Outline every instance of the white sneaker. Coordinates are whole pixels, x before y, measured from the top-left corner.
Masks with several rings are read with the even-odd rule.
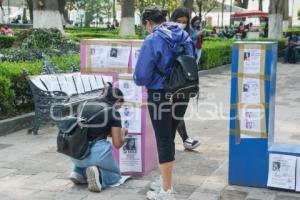
[[[69,177],[71,181],[75,184],[79,185],[80,184],[87,184],[87,181],[86,180],[82,175],[75,172],[71,172],[71,173],[70,177]]]
[[[173,189],[167,190],[169,191],[164,191],[164,190],[162,187],[159,192],[155,191],[148,191],[146,195],[147,195],[147,199],[150,200],[175,200],[175,198],[173,194]]]
[[[199,146],[200,146],[200,142],[196,140],[194,140],[191,138],[187,138],[184,142],[183,144],[185,148],[185,149],[189,150],[193,150]]]
[[[157,194],[159,192],[162,186],[162,176],[160,176],[159,179],[158,179],[155,181],[151,183],[150,188],[151,190],[156,191],[157,191]]]
[[[100,173],[97,167],[96,166],[92,166],[92,167],[87,168],[86,173],[87,175],[88,189],[93,192],[101,192],[102,186],[100,182]]]

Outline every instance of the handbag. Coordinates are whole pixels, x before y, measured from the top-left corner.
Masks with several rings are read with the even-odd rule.
[[[87,120],[82,118],[81,118],[84,107],[87,103],[85,102],[81,110],[79,117],[68,117],[58,121],[56,121],[59,131],[57,138],[57,152],[64,154],[75,159],[81,160],[85,158],[89,154],[91,145],[88,139],[88,124],[97,117],[101,115],[105,117],[110,116],[105,114],[113,107],[109,106],[101,106],[100,110]],[[104,134],[92,141],[92,144],[99,140],[107,138]]]

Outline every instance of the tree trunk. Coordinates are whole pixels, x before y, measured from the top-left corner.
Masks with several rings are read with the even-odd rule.
[[[120,35],[123,36],[134,35],[135,33],[135,1],[133,0],[121,0],[122,11],[122,15],[120,27]]]
[[[4,10],[2,6],[3,0],[0,0],[0,24],[4,24]]]
[[[262,11],[263,11],[263,0],[259,0],[259,10]]]
[[[26,0],[27,7],[29,11],[30,22],[33,23],[33,0]]]
[[[203,5],[202,0],[197,0],[197,3],[199,11],[198,11],[201,22],[202,20],[202,11]]]
[[[62,16],[62,21],[64,26],[66,23],[71,24],[68,14],[68,10],[67,12],[66,7],[67,0],[58,0],[58,4],[59,10]]]
[[[241,8],[247,9],[248,7],[249,0],[236,0],[236,3],[238,7],[243,7]]]
[[[116,15],[116,0],[113,0],[112,10],[113,16],[114,21],[115,20],[117,16]]]
[[[184,0],[183,5],[185,7],[189,9],[191,13],[193,10],[193,8],[194,0]]]
[[[286,0],[272,0],[271,2],[270,0],[269,13],[269,34],[268,32],[269,38],[272,38],[277,39],[282,38],[283,34],[283,23],[284,5],[284,1]]]
[[[59,7],[58,0],[33,0],[33,27],[36,28],[56,28],[63,32],[63,28],[62,19],[61,15],[59,11]]]

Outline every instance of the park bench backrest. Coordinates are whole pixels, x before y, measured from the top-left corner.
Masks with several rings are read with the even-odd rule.
[[[56,91],[61,91],[61,90],[58,80],[57,76],[53,75],[44,75],[46,76],[41,76],[41,79],[47,89],[47,91],[51,92]]]

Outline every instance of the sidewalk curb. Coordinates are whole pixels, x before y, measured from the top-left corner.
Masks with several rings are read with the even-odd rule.
[[[30,113],[29,113],[19,116],[3,120],[0,121],[0,136],[2,136],[18,131],[23,129],[28,128],[33,125],[34,117],[34,112]]]

